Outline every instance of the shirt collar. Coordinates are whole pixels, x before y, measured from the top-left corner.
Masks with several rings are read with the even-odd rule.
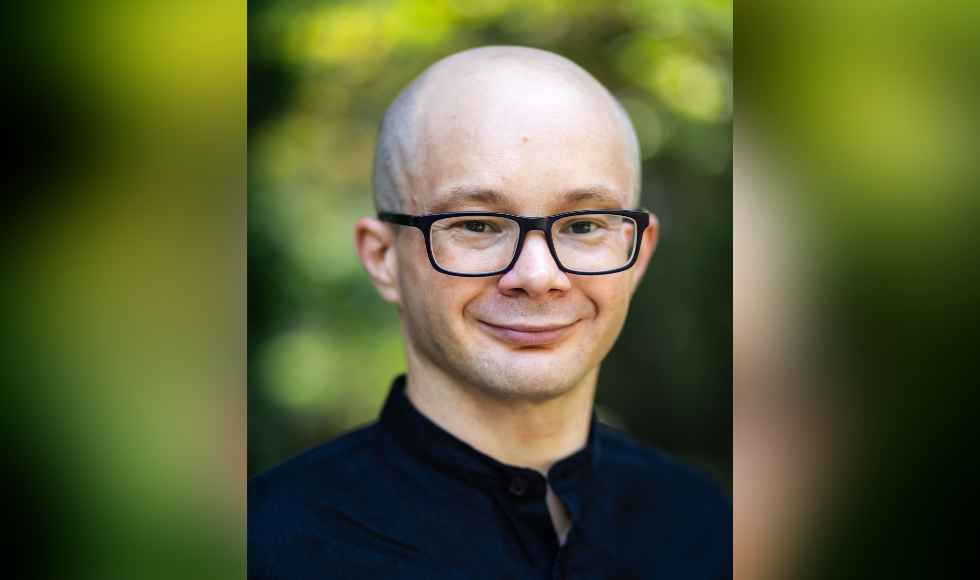
[[[504,464],[484,454],[442,429],[420,413],[405,395],[405,375],[395,379],[379,420],[382,428],[411,454],[442,473],[479,487],[513,493],[515,479],[523,479],[527,485],[520,495],[544,497],[548,481],[558,495],[580,491],[590,482],[599,456],[599,448],[596,435],[597,419],[593,412],[588,439],[585,447],[550,467],[548,480],[535,470]]]

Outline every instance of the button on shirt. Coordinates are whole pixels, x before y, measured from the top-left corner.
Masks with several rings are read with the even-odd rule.
[[[502,464],[447,433],[418,412],[404,394],[404,376],[395,381],[378,422],[311,449],[248,481],[248,578],[253,579],[594,579],[707,579],[732,577],[732,507],[728,499],[701,473],[593,421],[586,447],[551,467],[546,480],[538,471]],[[545,499],[548,483],[570,511],[573,523],[564,544],[560,546]]]

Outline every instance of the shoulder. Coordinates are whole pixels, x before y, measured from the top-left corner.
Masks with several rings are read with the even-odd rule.
[[[694,498],[715,502],[726,505],[730,508],[730,503],[715,481],[703,471],[664,452],[642,443],[618,431],[600,424],[598,431],[598,437],[601,451],[600,460],[601,469],[614,477],[610,478],[625,485],[637,485],[649,490],[670,491]]]
[[[397,502],[400,491],[397,482],[393,481],[388,448],[392,443],[378,423],[341,436],[301,453],[279,465],[248,480],[248,575],[250,579],[336,576],[346,578],[365,577],[366,571],[382,564],[394,545],[410,552],[415,549],[407,543],[392,539],[385,528],[386,516]]]
[[[248,479],[248,530],[249,578],[285,577],[294,573],[299,565],[311,564],[314,553],[321,558],[334,558],[342,542],[338,540],[344,530],[357,523],[355,517],[346,513],[346,506],[366,504],[366,498],[379,491],[370,487],[378,478],[373,476],[381,462],[378,446],[381,435],[375,424],[349,433],[300,453],[279,465]]]
[[[617,504],[631,507],[639,526],[654,521],[669,528],[675,533],[685,533],[695,536],[715,536],[725,544],[724,538],[731,536],[732,502],[712,478],[703,471],[664,452],[650,447],[608,427],[600,426],[599,431],[601,485],[606,498],[615,498]]]
[[[733,534],[732,502],[710,477],[699,469],[604,426],[598,429],[599,457],[596,501],[603,506],[604,528],[618,531],[622,540],[619,547],[622,557],[629,559],[630,555],[656,553],[659,559],[656,568],[664,577],[713,578],[730,577]]]
[[[378,462],[377,444],[380,436],[378,426],[374,424],[346,434],[300,453],[280,464],[248,479],[248,510],[250,527],[260,528],[266,519],[282,522],[311,503],[320,503],[357,492],[355,483],[375,468]]]
[[[303,477],[304,473],[328,467],[336,468],[338,463],[346,463],[360,455],[370,452],[377,437],[377,424],[372,424],[350,432],[301,452],[276,466],[249,478],[248,483],[249,491],[262,489],[284,481]]]

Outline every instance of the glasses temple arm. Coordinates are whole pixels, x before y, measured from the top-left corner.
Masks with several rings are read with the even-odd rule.
[[[414,227],[418,225],[418,216],[399,214],[388,212],[379,212],[378,215],[379,220],[401,225],[410,226]]]

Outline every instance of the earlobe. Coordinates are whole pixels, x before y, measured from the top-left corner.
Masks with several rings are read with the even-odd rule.
[[[634,273],[631,290],[631,294],[636,290],[645,273],[650,260],[656,248],[659,231],[659,223],[655,215],[650,214],[650,221],[649,226],[645,229],[636,262],[634,266]]]
[[[400,304],[400,295],[398,291],[397,256],[394,241],[394,234],[390,226],[376,219],[368,217],[363,217],[358,219],[355,225],[355,247],[360,261],[381,295],[388,301]]]

